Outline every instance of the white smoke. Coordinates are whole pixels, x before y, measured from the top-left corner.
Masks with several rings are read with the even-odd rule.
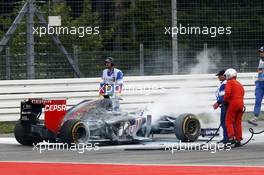
[[[211,116],[212,118],[215,114],[214,108],[213,110],[212,105],[213,102],[209,100],[212,96],[207,94],[199,93],[193,89],[189,88],[181,88],[177,90],[175,90],[157,100],[153,104],[149,106],[149,111],[150,110],[153,117],[153,121],[157,121],[160,117],[166,115],[173,116],[177,116],[183,113],[203,114],[205,113]]]
[[[186,84],[190,85],[190,86],[177,89],[172,91],[170,90],[164,95],[148,106],[148,109],[153,117],[154,122],[158,120],[162,116],[166,115],[177,116],[184,113],[192,113],[196,115],[200,115],[203,114],[210,118],[210,124],[206,126],[203,122],[203,127],[216,127],[219,125],[219,110],[215,111],[212,106],[214,102],[215,94],[214,93],[210,94],[206,93],[198,92],[197,89],[191,88],[193,83],[193,88],[199,79],[195,81],[193,80],[183,82],[186,86]],[[195,74],[208,73],[212,71],[218,70],[217,66],[221,59],[221,56],[217,49],[207,49],[197,54],[196,58],[198,63],[190,69],[190,74]],[[216,89],[217,87],[217,77],[216,80]]]
[[[221,55],[217,48],[208,48],[197,54],[196,59],[198,63],[190,68],[189,69],[190,74],[204,74],[211,73],[217,71],[218,71],[218,66],[220,63],[221,59]]]

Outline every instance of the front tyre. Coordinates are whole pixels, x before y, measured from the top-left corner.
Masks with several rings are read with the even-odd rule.
[[[193,142],[197,140],[200,135],[201,131],[201,126],[199,121],[195,115],[193,114],[181,114],[180,116],[176,118],[176,120],[174,124],[175,134],[177,138],[183,142]]]

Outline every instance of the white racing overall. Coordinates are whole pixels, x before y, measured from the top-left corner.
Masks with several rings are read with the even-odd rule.
[[[102,77],[102,81],[103,81],[100,86],[103,87],[101,86],[107,85],[111,85],[113,89],[113,91],[111,95],[110,94],[110,98],[112,102],[113,111],[116,112],[120,111],[119,110],[119,95],[121,92],[121,91],[123,84],[123,75],[122,71],[116,68],[114,68],[111,70],[107,69],[103,70]]]

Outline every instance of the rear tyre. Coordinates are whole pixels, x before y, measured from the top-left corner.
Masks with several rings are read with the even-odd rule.
[[[194,114],[181,114],[180,116],[176,118],[176,120],[174,124],[175,134],[177,138],[183,142],[193,142],[197,140],[200,135],[201,131],[201,126],[199,121]]]
[[[30,136],[30,125],[26,124],[23,124],[20,120],[18,121],[17,122],[15,126],[14,133],[16,139],[20,144],[25,145],[33,145],[34,141],[33,137]]]
[[[69,120],[64,123],[61,128],[60,133],[60,138],[63,143],[69,143],[67,144],[76,143],[74,144],[81,143],[87,143],[90,137],[90,132],[88,126],[86,125],[82,122],[74,119],[75,120]]]

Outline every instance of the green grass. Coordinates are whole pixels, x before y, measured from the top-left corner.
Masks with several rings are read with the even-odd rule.
[[[243,120],[246,120],[251,118],[255,116],[254,115],[253,112],[245,112],[243,115]],[[264,120],[264,112],[261,112],[260,115],[259,119],[262,120]]]
[[[13,133],[15,125],[15,122],[0,122],[0,134],[2,134]]]

